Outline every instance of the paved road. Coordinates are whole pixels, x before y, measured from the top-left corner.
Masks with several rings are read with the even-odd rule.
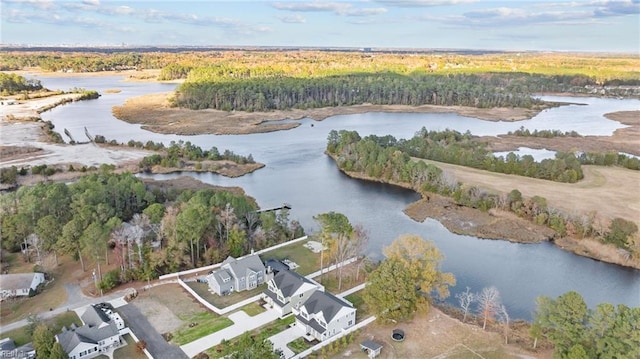
[[[132,304],[127,304],[117,309],[117,311],[122,317],[126,324],[139,339],[145,341],[147,345],[147,349],[154,359],[180,359],[188,359],[188,357],[181,349],[166,342],[163,338],[148,321],[146,317]]]
[[[94,298],[83,296],[83,298],[79,300],[73,300],[71,305],[63,305],[50,311],[42,312],[37,314],[38,318],[43,319],[47,319],[52,318],[62,313],[80,308],[90,304],[94,304],[109,301],[123,296],[131,292],[131,287],[123,290],[117,291],[105,296]],[[4,333],[5,332],[25,326],[29,323],[24,319],[22,320],[7,324],[3,323],[0,327],[0,332]]]

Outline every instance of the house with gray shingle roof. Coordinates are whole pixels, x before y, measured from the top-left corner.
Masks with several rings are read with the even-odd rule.
[[[253,254],[242,258],[236,259],[232,257],[228,257],[222,264],[220,268],[207,276],[207,281],[211,291],[220,295],[228,294],[234,291],[241,291],[254,289],[265,282],[265,268],[263,263],[257,254]]]
[[[33,347],[32,343],[28,343],[19,347],[16,347],[15,342],[10,338],[5,338],[0,340],[0,358],[25,359],[32,359],[36,357],[36,353]]]
[[[83,359],[95,357],[115,347],[120,346],[121,342],[120,334],[116,324],[109,316],[100,309],[90,304],[81,317],[84,325],[79,327],[73,325],[68,329],[64,326],[61,334],[56,335],[56,339],[60,344],[70,359]]]
[[[325,340],[338,334],[356,324],[356,310],[350,302],[323,291],[316,291],[298,308],[293,307],[293,312],[296,316],[296,325],[300,328],[304,328],[307,334],[321,341]]]
[[[45,276],[43,273],[36,272],[32,273],[6,274],[0,275],[0,300],[4,300],[8,298],[20,296],[28,296],[31,291],[36,291],[39,285],[45,282]]]
[[[271,307],[279,312],[281,317],[286,315],[292,312],[292,308],[297,308],[305,301],[316,291],[323,291],[324,287],[318,283],[295,272],[288,270],[281,270],[267,282],[267,288],[263,294],[263,298]]]

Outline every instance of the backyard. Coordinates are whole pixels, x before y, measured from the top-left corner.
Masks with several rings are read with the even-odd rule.
[[[230,294],[221,296],[215,293],[209,292],[209,285],[206,283],[201,283],[193,281],[185,283],[199,295],[199,296],[219,309],[223,309],[231,305],[260,294],[267,288],[266,284],[263,284],[252,290],[248,291],[233,292]]]
[[[314,253],[308,248],[304,246],[308,241],[303,241],[278,248],[260,255],[261,259],[264,261],[271,259],[283,260],[287,259],[298,264],[300,266],[296,270],[296,272],[302,275],[307,275],[316,271],[320,270],[320,253]],[[325,253],[324,263],[326,267],[328,260]]]

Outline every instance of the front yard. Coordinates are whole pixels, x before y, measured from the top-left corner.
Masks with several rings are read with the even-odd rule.
[[[251,335],[255,337],[257,341],[262,341],[288,328],[291,324],[295,322],[295,316],[289,316],[283,319],[278,319],[266,325],[256,329],[251,332]],[[206,352],[210,358],[221,358],[236,350],[233,349],[238,343],[238,338],[233,338],[207,350]]]
[[[78,316],[74,311],[69,311],[52,318],[41,322],[49,326],[54,334],[60,333],[63,326],[69,327],[73,322],[78,326],[82,325],[82,322]],[[2,338],[11,338],[15,343],[17,347],[28,343],[32,341],[32,336],[28,332],[28,325],[10,331],[4,332],[0,336]]]
[[[201,312],[187,316],[180,316],[180,318],[184,320],[186,324],[174,333],[171,342],[179,345],[183,345],[232,325],[232,321],[226,317],[217,315],[209,311]]]

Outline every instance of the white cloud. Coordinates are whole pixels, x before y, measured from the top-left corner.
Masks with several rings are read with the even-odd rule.
[[[56,5],[53,0],[3,0],[2,3],[13,4],[18,4],[23,6],[28,7],[34,8],[42,10],[48,10],[55,9]]]
[[[478,0],[373,0],[377,2],[384,4],[388,6],[405,7],[430,7],[443,6],[456,5],[476,2]]]
[[[291,15],[277,16],[277,17],[281,22],[285,23],[298,24],[304,23],[307,21],[306,20],[302,15],[298,14],[295,14]]]
[[[384,8],[363,8],[355,7],[352,3],[342,2],[331,2],[314,1],[310,2],[278,2],[271,4],[275,9],[296,12],[327,12],[342,16],[370,16],[382,14],[388,11]]]

